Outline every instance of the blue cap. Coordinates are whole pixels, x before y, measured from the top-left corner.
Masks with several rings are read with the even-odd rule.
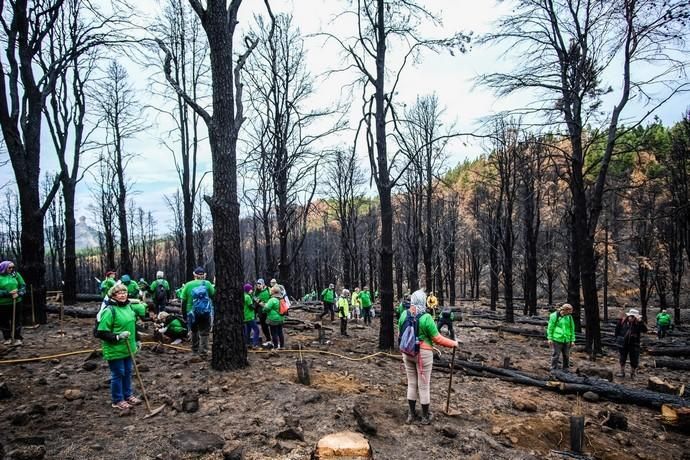
[[[204,274],[206,273],[204,268],[200,266],[196,268],[195,267],[194,274]]]

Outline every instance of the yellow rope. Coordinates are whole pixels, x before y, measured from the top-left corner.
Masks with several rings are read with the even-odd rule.
[[[373,358],[377,356],[384,356],[397,358],[400,356],[385,352],[378,352],[358,358],[354,358],[329,351],[305,349],[297,350],[291,349],[274,350],[247,350],[251,353],[308,353],[328,355],[334,356],[349,361],[361,361]],[[16,364],[53,359],[68,356],[90,353],[103,350],[97,347],[96,349],[89,349],[37,357],[6,360],[0,360],[0,365]],[[143,342],[142,345],[159,345],[181,351],[190,352],[190,348],[183,347],[157,342]]]

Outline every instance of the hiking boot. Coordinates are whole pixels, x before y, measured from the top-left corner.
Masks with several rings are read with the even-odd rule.
[[[142,400],[133,395],[132,395],[127,398],[126,398],[125,402],[131,406],[134,406],[142,403]]]
[[[408,414],[406,421],[406,424],[412,424],[420,419],[416,412],[413,412],[409,411]]]
[[[430,412],[425,415],[422,415],[420,422],[423,425],[428,425],[433,421],[434,417],[434,415]]]
[[[116,403],[111,404],[111,407],[114,408],[124,411],[126,411],[130,410],[131,406],[127,402],[123,400]]]

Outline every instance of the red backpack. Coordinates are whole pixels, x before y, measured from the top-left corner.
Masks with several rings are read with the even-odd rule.
[[[286,298],[281,298],[280,301],[279,308],[279,312],[282,316],[287,315],[290,307],[290,305]]]

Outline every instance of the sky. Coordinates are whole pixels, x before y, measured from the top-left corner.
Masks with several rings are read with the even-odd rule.
[[[424,53],[421,61],[407,68],[403,75],[396,96],[398,101],[411,105],[417,96],[435,93],[444,110],[444,123],[449,126],[454,125],[458,132],[470,132],[480,130],[482,118],[499,111],[526,105],[530,95],[499,99],[485,88],[475,86],[475,78],[481,74],[512,65],[496,48],[481,48],[471,44],[466,54]],[[162,143],[171,127],[170,122],[147,107],[159,103],[148,91],[152,78],[160,78],[159,67],[143,67],[129,59],[127,51],[114,57],[128,69],[132,85],[136,88],[142,107],[142,116],[151,127],[127,144],[127,150],[138,153],[127,169],[133,183],[132,192],[136,205],[154,213],[161,234],[170,226],[165,196],[172,196],[179,186],[171,155]],[[324,31],[342,36],[352,35],[352,29],[346,18],[333,19],[343,5],[343,1],[327,0],[273,0],[271,4],[275,13],[291,13],[305,38],[307,65],[317,82],[313,102],[315,106],[328,106],[342,95],[342,86],[352,80],[351,75],[325,75],[328,70],[342,65],[337,49],[317,34]],[[494,21],[509,11],[510,2],[495,2],[491,0],[428,0],[431,10],[439,13],[444,26],[430,33],[441,35],[462,31],[477,36],[490,30]],[[449,145],[446,166],[451,167],[468,158],[473,158],[482,153],[483,144],[468,138],[462,138]],[[239,13],[240,25],[235,44],[253,22],[252,15],[264,13],[263,0],[244,0]],[[687,98],[676,97],[656,113],[665,124],[673,124],[688,106]],[[88,175],[79,186],[76,207],[78,216],[85,215],[91,221],[89,206],[92,202],[88,188],[94,186],[94,179]],[[157,16],[161,0],[146,0],[139,5],[142,21]],[[46,129],[42,163],[42,171],[54,171],[56,167]],[[333,145],[352,145],[355,133],[349,131],[327,141]],[[211,169],[209,147],[204,143],[199,166],[201,172]],[[1,167],[0,186],[12,181],[11,166]],[[350,118],[352,125],[357,123],[359,107],[355,100]],[[634,116],[642,109],[631,104],[628,114]],[[362,163],[368,172],[368,163],[362,155]]]

